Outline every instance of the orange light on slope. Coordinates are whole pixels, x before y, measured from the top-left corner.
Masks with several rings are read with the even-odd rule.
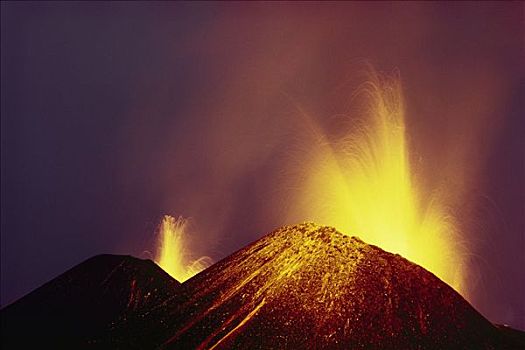
[[[159,228],[159,234],[157,252],[155,260],[159,266],[178,281],[183,282],[203,270],[211,264],[211,259],[205,256],[195,260],[191,260],[186,242],[187,226],[187,220],[181,217],[177,219],[169,215],[165,215]]]

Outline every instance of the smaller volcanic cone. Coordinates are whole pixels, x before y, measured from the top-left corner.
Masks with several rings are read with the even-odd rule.
[[[281,228],[221,261],[184,283],[176,296],[132,320],[117,326],[111,338],[128,347],[158,347],[174,349],[442,349],[492,349],[507,348],[501,332],[477,312],[456,292],[431,273],[398,255],[388,253],[357,238],[344,235],[331,228],[308,223]]]
[[[107,333],[112,323],[121,321],[133,313],[146,310],[173,295],[180,286],[179,282],[175,280],[150,260],[142,260],[129,256],[99,255],[89,259],[42,286],[1,311],[1,319],[2,349],[51,348],[75,349],[87,345],[94,338]]]

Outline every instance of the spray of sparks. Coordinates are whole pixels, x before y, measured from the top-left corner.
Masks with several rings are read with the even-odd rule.
[[[342,137],[335,140],[325,133],[312,117],[303,112],[305,132],[309,137],[300,155],[295,155],[286,181],[294,193],[285,196],[288,220],[292,222],[310,220],[322,225],[332,226],[349,235],[358,236],[366,242],[380,246],[384,250],[399,254],[432,272],[467,298],[464,280],[464,247],[460,241],[455,217],[450,209],[455,196],[436,191],[425,191],[419,186],[411,169],[405,123],[405,114],[400,80],[396,77],[386,78],[371,72],[372,78],[355,94],[366,101],[364,112]],[[187,221],[166,216],[161,224],[157,258],[159,265],[179,281],[184,281],[210,265],[210,259],[206,257],[195,260],[188,259],[188,248],[184,243]]]
[[[169,215],[165,215],[160,226],[159,231],[157,254],[155,260],[166,272],[180,282],[183,282],[208,267],[212,263],[210,258],[205,256],[194,260],[190,257],[187,241],[187,233],[188,221],[181,217],[177,219]]]
[[[289,213],[293,221],[300,218],[335,227],[342,232],[358,236],[366,242],[377,245],[388,251],[397,253],[429,270],[465,296],[466,292],[463,280],[463,255],[455,218],[450,209],[452,196],[447,197],[437,191],[423,193],[411,171],[406,133],[403,100],[399,78],[385,78],[373,73],[372,79],[362,87],[357,95],[367,101],[364,115],[357,124],[353,124],[348,133],[336,141],[331,140],[313,120],[304,113],[305,124],[312,136],[299,158],[301,173],[296,176],[294,201]]]

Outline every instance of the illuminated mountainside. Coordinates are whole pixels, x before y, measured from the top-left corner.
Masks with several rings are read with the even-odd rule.
[[[340,233],[332,228],[308,224],[280,228],[219,262],[181,285],[151,261],[125,256],[96,256],[68,271],[1,311],[2,329],[2,349],[94,349],[393,349],[524,349],[524,333],[504,327],[495,327],[471,307],[461,296],[431,273],[399,256]]]
[[[112,322],[116,322],[139,310],[146,310],[170,296],[180,287],[179,283],[151,261],[138,259],[130,256],[98,255],[87,260],[71,269],[2,310],[1,319],[2,347],[17,349],[32,348],[65,348],[74,349],[86,344],[93,338],[107,332]]]
[[[111,339],[127,346],[142,348],[154,346],[176,349],[303,349],[307,348],[384,349],[481,349],[507,348],[504,340],[497,329],[477,312],[455,291],[432,274],[398,255],[391,254],[354,238],[343,235],[331,228],[308,223],[279,229],[214,265],[183,284],[178,294],[157,307],[115,327]]]

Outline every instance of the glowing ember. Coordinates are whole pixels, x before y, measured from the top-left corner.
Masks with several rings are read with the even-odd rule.
[[[182,282],[190,278],[204,269],[211,265],[211,259],[208,257],[204,257],[194,260],[188,257],[188,249],[185,241],[185,237],[187,226],[187,221],[181,217],[177,219],[165,214],[159,229],[159,238],[156,258],[156,262],[168,273],[177,280]]]
[[[410,168],[408,146],[405,129],[403,98],[399,78],[387,79],[372,73],[372,80],[364,85],[359,95],[365,97],[367,104],[359,123],[340,139],[333,141],[306,115],[307,126],[313,134],[313,141],[309,139],[302,166],[303,172],[297,177],[302,179],[292,185],[297,191],[288,220],[293,221],[305,219],[336,227],[339,231],[358,236],[371,244],[375,244],[388,251],[396,253],[428,269],[465,296],[466,292],[462,283],[464,256],[460,248],[457,226],[450,210],[452,195],[447,198],[436,192],[427,195],[415,180]]]

